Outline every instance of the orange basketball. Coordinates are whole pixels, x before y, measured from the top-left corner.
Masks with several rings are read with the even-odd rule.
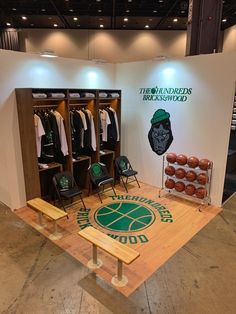
[[[167,179],[165,182],[165,187],[168,189],[173,189],[175,186],[175,181],[171,179]]]
[[[197,198],[202,199],[207,195],[207,192],[205,188],[201,187],[199,187],[198,189],[197,187],[195,194]]]
[[[193,156],[192,156],[187,159],[187,163],[190,168],[196,168],[199,164],[199,159],[197,157]]]
[[[172,166],[167,166],[165,169],[165,174],[171,176],[173,176],[175,173],[175,168]]]
[[[176,157],[177,157],[175,153],[168,153],[166,156],[166,160],[170,163],[175,163],[176,161]]]
[[[179,192],[180,192],[184,191],[185,187],[185,184],[183,182],[179,181],[175,183],[175,190]]]
[[[185,177],[186,171],[182,168],[178,168],[177,170],[176,168],[175,175],[178,179],[183,179]]]
[[[187,186],[186,184],[185,191],[186,194],[191,196],[195,193],[196,189],[194,185],[192,184],[188,184]]]
[[[179,165],[185,165],[187,162],[187,156],[182,154],[181,154],[177,156],[176,160]]]
[[[195,179],[196,181],[197,175],[194,171],[190,170],[191,171],[187,171],[186,176],[185,176],[188,181],[193,182]]]
[[[207,159],[201,159],[199,162],[199,168],[202,170],[206,170],[210,168],[210,164],[211,164],[209,160]]]
[[[197,179],[198,183],[204,185],[208,182],[208,175],[207,177],[206,173],[200,173],[199,175],[198,173]]]

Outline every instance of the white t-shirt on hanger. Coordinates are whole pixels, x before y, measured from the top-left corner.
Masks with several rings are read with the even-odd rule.
[[[45,135],[45,133],[40,117],[38,115],[34,114],[34,118],[35,132],[36,143],[37,153],[37,157],[40,157],[41,155],[41,140],[43,135]]]

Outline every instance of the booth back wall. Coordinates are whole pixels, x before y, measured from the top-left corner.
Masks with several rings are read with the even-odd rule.
[[[18,88],[29,87],[48,88],[52,87],[57,88],[114,88],[115,66],[111,64],[106,64],[101,66],[89,61],[81,61],[73,59],[58,58],[52,59],[41,58],[36,55],[10,51],[0,50],[0,149],[0,172],[1,176],[0,185],[0,201],[12,208],[20,207],[25,205],[25,195],[23,174],[20,142],[15,94],[13,89]]]
[[[167,152],[185,153],[187,156],[194,155],[201,158],[208,158],[214,162],[212,188],[212,203],[219,206],[221,202],[224,180],[229,137],[236,77],[236,53],[226,54],[203,55],[176,60],[167,60],[156,62],[151,61],[121,64],[117,66],[117,84],[123,91],[122,109],[123,133],[122,150],[131,160],[135,169],[139,169],[140,180],[160,187],[162,175],[162,155],[158,155],[152,151],[148,138],[148,133],[151,127],[151,120],[157,109],[165,109],[170,115],[171,127],[174,139]],[[152,91],[146,89],[145,94],[155,93],[156,88],[187,88],[192,94],[186,94],[187,101],[143,100],[147,96],[139,92],[141,88],[154,88]],[[166,92],[159,90],[162,94]]]

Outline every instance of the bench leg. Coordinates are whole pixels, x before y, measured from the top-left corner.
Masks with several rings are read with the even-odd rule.
[[[62,234],[58,232],[58,229],[57,222],[58,221],[54,220],[54,232],[50,235],[49,236],[50,239],[53,240],[58,240],[62,238]]]
[[[128,282],[128,278],[127,277],[123,275],[123,265],[122,261],[118,259],[117,264],[117,275],[113,276],[111,281],[114,286],[121,287],[125,286]]]
[[[93,269],[100,268],[103,264],[101,260],[97,258],[97,246],[94,244],[92,244],[92,258],[87,264],[88,268]]]
[[[41,230],[45,228],[46,227],[48,226],[44,223],[43,222],[43,214],[40,212],[38,212],[38,225],[36,227],[37,230]]]

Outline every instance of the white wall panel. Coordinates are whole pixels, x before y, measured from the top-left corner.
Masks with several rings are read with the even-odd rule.
[[[25,202],[25,195],[23,174],[17,112],[15,95],[14,90],[16,88],[30,87],[59,88],[114,88],[115,66],[110,64],[98,65],[93,62],[79,61],[74,59],[56,58],[52,59],[42,58],[36,55],[3,50],[0,50],[0,151],[0,171],[1,175],[0,186],[0,201],[13,208],[24,206]]]
[[[201,158],[208,158],[214,162],[212,193],[212,202],[220,206],[223,188],[231,119],[236,77],[236,53],[226,54],[204,55],[171,60],[128,63],[117,65],[117,88],[121,88],[123,93],[122,108],[123,133],[122,138],[122,152],[127,154],[138,171],[140,179],[157,187],[161,186],[162,157],[153,152],[148,141],[148,132],[151,126],[150,120],[156,110],[162,108],[169,112],[174,139],[168,151],[189,155],[195,155]],[[143,101],[139,91],[141,87],[156,87],[185,87],[192,88],[192,93],[186,102]]]

